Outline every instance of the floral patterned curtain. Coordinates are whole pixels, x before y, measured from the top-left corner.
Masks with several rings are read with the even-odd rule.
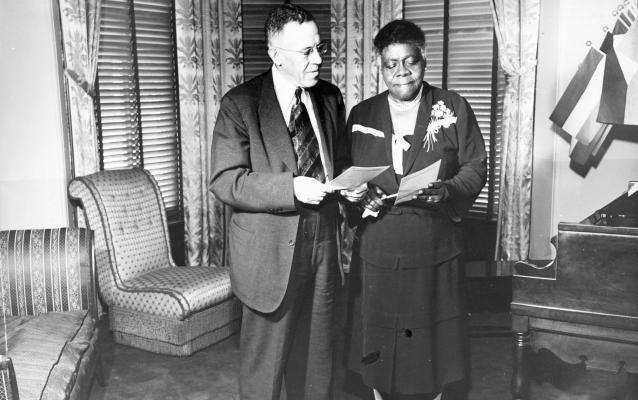
[[[385,86],[379,72],[373,42],[374,37],[382,26],[394,19],[402,18],[403,12],[403,0],[390,0],[386,1],[376,0],[331,0],[331,27],[332,81],[340,90],[344,97],[347,113],[355,105],[361,101],[385,90]],[[354,231],[348,228],[344,219],[341,224],[341,258],[345,270],[349,271],[354,235]]]
[[[495,28],[499,49],[499,61],[507,76],[507,83],[504,101],[503,139],[501,177],[501,190],[497,230],[496,259],[511,261],[527,259],[529,254],[530,236],[532,170],[533,148],[533,119],[540,4],[540,0],[522,0],[518,1],[500,0],[491,0]]]
[[[403,18],[403,0],[397,0],[382,1],[378,0],[331,0],[331,9],[332,77],[332,83],[339,87],[344,97],[347,111],[362,100],[375,95],[385,89],[384,85],[380,76],[373,44],[373,38],[381,27],[393,19]]]
[[[175,0],[180,110],[185,238],[187,265],[225,264],[226,244],[225,226],[229,210],[211,194],[207,187],[210,179],[210,150],[213,129],[223,94],[231,88],[243,81],[242,21],[240,0]]]
[[[89,174],[99,169],[99,164],[95,116],[94,111],[94,91],[96,78],[99,41],[100,13],[101,0],[59,0],[64,52],[64,72],[69,98],[70,123],[73,154],[73,172],[75,176],[79,176]]]

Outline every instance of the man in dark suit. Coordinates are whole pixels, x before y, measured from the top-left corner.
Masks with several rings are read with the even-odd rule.
[[[233,207],[229,230],[231,280],[234,292],[243,304],[241,339],[240,395],[242,400],[278,399],[284,379],[288,399],[330,399],[331,393],[333,356],[332,339],[334,299],[339,280],[337,245],[338,197],[357,202],[365,193],[365,188],[333,193],[325,182],[337,175],[349,164],[349,144],[345,134],[345,112],[341,94],[335,86],[318,78],[319,68],[328,45],[320,41],[317,26],[311,14],[297,6],[286,4],[271,10],[266,22],[268,53],[273,62],[271,70],[229,91],[223,98],[213,136],[211,189],[218,198]]]
[[[358,248],[353,259],[360,262],[363,279],[362,296],[363,351],[361,355],[364,382],[375,390],[376,400],[433,399],[443,390],[443,400],[465,399],[467,371],[464,326],[465,314],[461,287],[463,272],[461,258],[463,246],[459,222],[485,184],[486,174],[486,156],[483,139],[473,112],[467,101],[455,92],[439,89],[423,81],[426,66],[424,33],[410,21],[398,20],[391,22],[380,30],[374,41],[378,53],[382,76],[389,90],[355,105],[349,116],[347,128],[352,135],[352,162],[358,166],[393,166],[372,182],[376,190],[370,191],[363,204],[379,215],[363,219],[358,228]],[[381,198],[382,193],[395,194],[402,178],[441,160],[438,180],[414,195],[411,201],[399,204]]]

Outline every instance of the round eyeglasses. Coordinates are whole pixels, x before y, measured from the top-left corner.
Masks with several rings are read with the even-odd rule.
[[[322,57],[326,56],[328,54],[330,47],[330,43],[327,41],[322,41],[314,46],[306,48],[302,50],[296,50],[283,48],[276,46],[270,46],[270,47],[285,51],[294,52],[302,55],[306,58],[310,57],[311,53],[316,50],[318,54]]]

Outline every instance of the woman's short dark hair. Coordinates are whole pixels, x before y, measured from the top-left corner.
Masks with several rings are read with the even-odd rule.
[[[310,21],[314,21],[314,17],[310,12],[299,6],[287,2],[277,7],[272,9],[269,13],[265,23],[265,35],[267,43],[272,36],[282,31],[285,25],[290,22],[296,22],[300,24]]]
[[[380,53],[389,45],[396,43],[408,44],[423,48],[425,44],[425,36],[422,30],[416,25],[410,21],[401,19],[402,20],[393,20],[380,29],[374,39],[374,45],[377,51]]]

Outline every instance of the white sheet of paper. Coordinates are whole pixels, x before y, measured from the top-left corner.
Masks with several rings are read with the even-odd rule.
[[[426,188],[428,184],[437,180],[440,167],[441,161],[440,159],[427,167],[403,177],[401,180],[395,204],[398,204],[412,200],[412,195],[417,191],[421,189]]]
[[[370,181],[385,171],[389,166],[368,167],[352,166],[326,184],[335,190],[348,189],[352,189]]]

